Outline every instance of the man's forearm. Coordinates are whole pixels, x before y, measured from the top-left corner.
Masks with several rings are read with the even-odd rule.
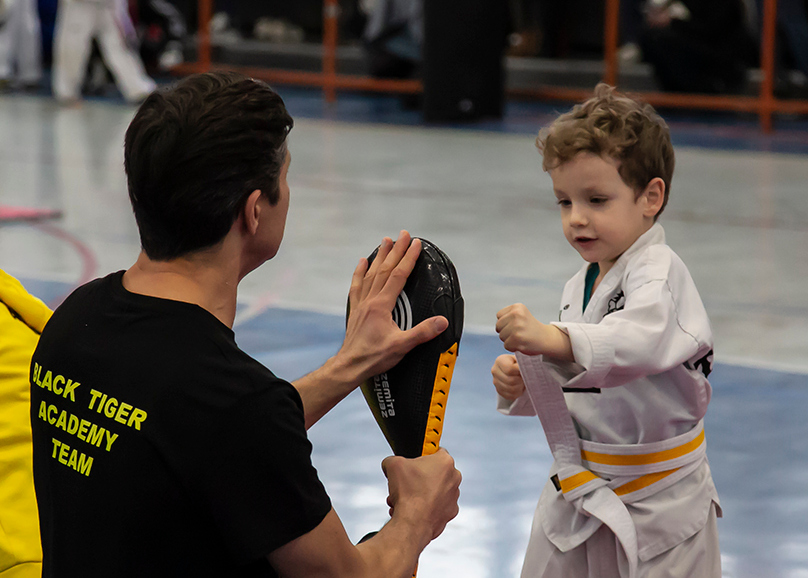
[[[356,365],[339,354],[326,361],[326,363],[318,369],[291,383],[298,391],[303,402],[306,428],[308,429],[358,386],[362,378],[356,367]]]
[[[373,569],[367,574],[373,577],[396,578],[411,578],[413,571],[417,565],[420,554],[431,540],[426,524],[420,523],[408,522],[395,517],[386,524],[378,534],[371,539],[357,546],[368,569]]]
[[[357,546],[351,543],[337,514],[332,509],[322,522],[310,532],[277,549],[268,556],[270,563],[281,577],[288,578],[307,578],[314,576],[325,578],[410,578],[418,560],[418,556],[430,539],[426,523],[418,527],[399,519],[391,521],[373,538]]]

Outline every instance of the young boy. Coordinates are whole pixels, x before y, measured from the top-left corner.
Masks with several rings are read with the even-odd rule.
[[[558,323],[542,324],[520,303],[499,310],[496,329],[507,350],[517,354],[498,357],[491,371],[499,398],[498,409],[508,415],[539,415],[555,460],[537,507],[522,573],[523,578],[637,577],[678,576],[719,578],[721,574],[716,518],[722,513],[706,457],[702,422],[712,392],[707,378],[712,364],[712,336],[708,317],[687,267],[665,243],[664,231],[656,221],[667,203],[675,159],[666,123],[651,108],[599,84],[594,97],[561,116],[536,139],[559,204],[564,235],[587,263],[564,287]]]

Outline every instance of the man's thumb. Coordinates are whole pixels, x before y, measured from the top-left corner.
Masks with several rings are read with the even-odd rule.
[[[409,331],[411,340],[417,345],[424,343],[436,337],[448,328],[449,322],[444,316],[436,316],[431,318],[424,320]]]

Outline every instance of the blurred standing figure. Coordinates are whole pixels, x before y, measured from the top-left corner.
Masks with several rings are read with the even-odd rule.
[[[650,0],[646,6],[645,30],[641,38],[642,53],[646,61],[653,65],[656,77],[664,91],[715,93],[727,93],[738,92],[744,87],[750,51],[754,51],[752,37],[746,23],[745,8],[741,0]]]
[[[777,58],[776,62],[777,72],[775,88],[775,94],[782,98],[808,98],[808,4],[803,0],[778,0],[777,5],[777,26],[782,42],[777,44]],[[762,23],[763,0],[757,0],[759,16]],[[790,63],[795,70],[788,71]]]
[[[136,3],[137,14],[135,27],[140,44],[140,55],[148,73],[155,70],[159,73],[167,71],[172,67],[184,61],[183,48],[183,43],[187,35],[187,28],[184,15],[168,0],[141,0]]]
[[[35,87],[41,79],[42,74],[41,53],[41,32],[36,0],[0,0],[0,87],[9,86],[15,81],[25,87]]]
[[[82,82],[84,77],[93,39],[97,40],[104,61],[112,73],[118,87],[128,102],[136,103],[142,100],[155,89],[155,83],[146,73],[138,55],[126,42],[124,31],[133,29],[125,0],[61,0],[58,6],[54,49],[53,86],[54,94],[59,101],[66,103],[74,102],[80,99]]]
[[[372,75],[377,77],[408,78],[412,77],[421,63],[424,34],[423,0],[377,0],[370,11],[364,34],[364,39],[369,58],[369,67]]]
[[[640,38],[644,23],[644,4],[643,0],[625,0],[620,3],[620,29],[621,45],[618,54],[620,61],[627,64],[640,62],[642,59],[642,55],[639,44]]]

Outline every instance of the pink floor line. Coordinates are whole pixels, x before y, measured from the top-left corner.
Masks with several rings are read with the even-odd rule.
[[[5,206],[0,204],[0,223],[4,222],[21,221],[37,221],[61,217],[61,211],[53,209],[42,209],[25,207]]]

